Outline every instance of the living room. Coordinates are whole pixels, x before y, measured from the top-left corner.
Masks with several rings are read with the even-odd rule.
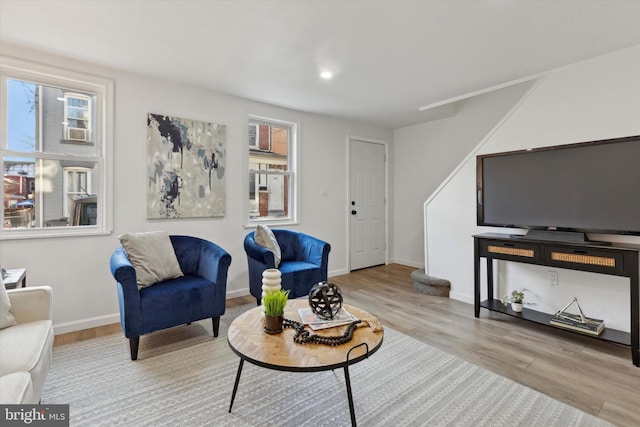
[[[216,242],[233,256],[227,284],[228,299],[248,294],[246,258],[242,245],[244,236],[250,231],[246,219],[246,131],[248,115],[299,123],[300,215],[293,228],[331,242],[330,277],[350,273],[348,160],[347,139],[351,135],[383,143],[388,147],[387,182],[387,249],[385,263],[426,269],[430,275],[451,281],[451,299],[473,304],[473,234],[478,233],[475,210],[475,156],[480,154],[612,138],[640,134],[640,34],[627,26],[627,39],[611,49],[508,80],[494,81],[481,87],[470,83],[467,90],[438,99],[416,99],[407,116],[416,116],[421,105],[434,106],[426,110],[439,110],[439,100],[455,106],[455,114],[445,118],[396,126],[347,118],[330,110],[309,112],[291,103],[261,102],[194,85],[183,77],[174,80],[127,71],[124,64],[118,70],[47,45],[47,33],[30,27],[28,36],[15,29],[58,8],[77,6],[65,1],[45,6],[37,13],[28,2],[0,2],[2,56],[110,79],[114,82],[112,182],[112,205],[106,209],[113,225],[106,235],[1,240],[0,258],[3,268],[27,267],[29,286],[48,283],[54,290],[53,318],[56,335],[119,322],[116,286],[107,264],[121,233],[165,229],[171,234],[194,235]],[[227,209],[224,217],[172,220],[149,220],[146,213],[147,151],[146,123],[149,112],[225,124],[227,128]],[[501,272],[507,282],[518,281],[533,294],[531,301],[548,310],[557,310],[576,293],[591,316],[607,319],[607,325],[629,330],[628,281],[595,274],[559,271],[560,286],[550,295],[546,268],[508,264]],[[111,38],[117,38],[118,29],[102,33],[105,46],[94,44],[101,56],[109,56]],[[624,2],[617,17],[638,17],[637,2]],[[638,236],[606,236],[608,240],[640,244]],[[128,58],[131,62],[149,60],[140,51]],[[592,39],[613,30],[603,23]],[[152,62],[148,69],[162,66],[162,61]],[[98,7],[92,15],[104,12]],[[583,41],[576,40],[576,51]],[[439,43],[447,44],[446,35]]]

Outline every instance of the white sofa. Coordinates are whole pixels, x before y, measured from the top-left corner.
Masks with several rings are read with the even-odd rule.
[[[15,325],[9,326],[4,322],[4,328],[0,329],[0,404],[36,404],[40,402],[42,390],[51,364],[54,335],[52,324],[52,289],[46,286],[13,289],[6,291],[10,305],[10,313],[15,319]],[[2,302],[6,309],[6,297]],[[0,292],[4,292],[4,285],[0,284],[3,288]]]

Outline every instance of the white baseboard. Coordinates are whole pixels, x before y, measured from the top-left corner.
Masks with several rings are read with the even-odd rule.
[[[227,301],[229,299],[250,295],[250,292],[248,287],[245,289],[243,289],[231,291],[227,291],[226,297]]]
[[[55,335],[57,335],[103,326],[121,322],[119,314],[112,314],[109,315],[85,319],[53,325]]]
[[[349,270],[345,268],[344,269],[340,269],[336,270],[328,271],[328,277],[330,277],[348,274],[349,272]]]
[[[399,264],[411,267],[418,268],[424,268],[424,263],[422,263],[406,260],[395,258],[389,259],[389,263]]]
[[[453,291],[451,291],[449,297],[449,298],[467,303],[472,304],[474,304],[474,300],[473,296]]]

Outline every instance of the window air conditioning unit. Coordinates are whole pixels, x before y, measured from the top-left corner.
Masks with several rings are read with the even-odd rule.
[[[88,141],[88,129],[77,128],[73,128],[69,127],[67,130],[68,136],[67,134],[67,139],[70,140],[77,141],[81,141],[85,142]]]

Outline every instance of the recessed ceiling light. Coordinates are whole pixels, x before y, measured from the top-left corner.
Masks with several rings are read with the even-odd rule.
[[[323,79],[328,80],[332,78],[333,77],[333,73],[329,71],[324,71],[320,73],[320,77]]]

